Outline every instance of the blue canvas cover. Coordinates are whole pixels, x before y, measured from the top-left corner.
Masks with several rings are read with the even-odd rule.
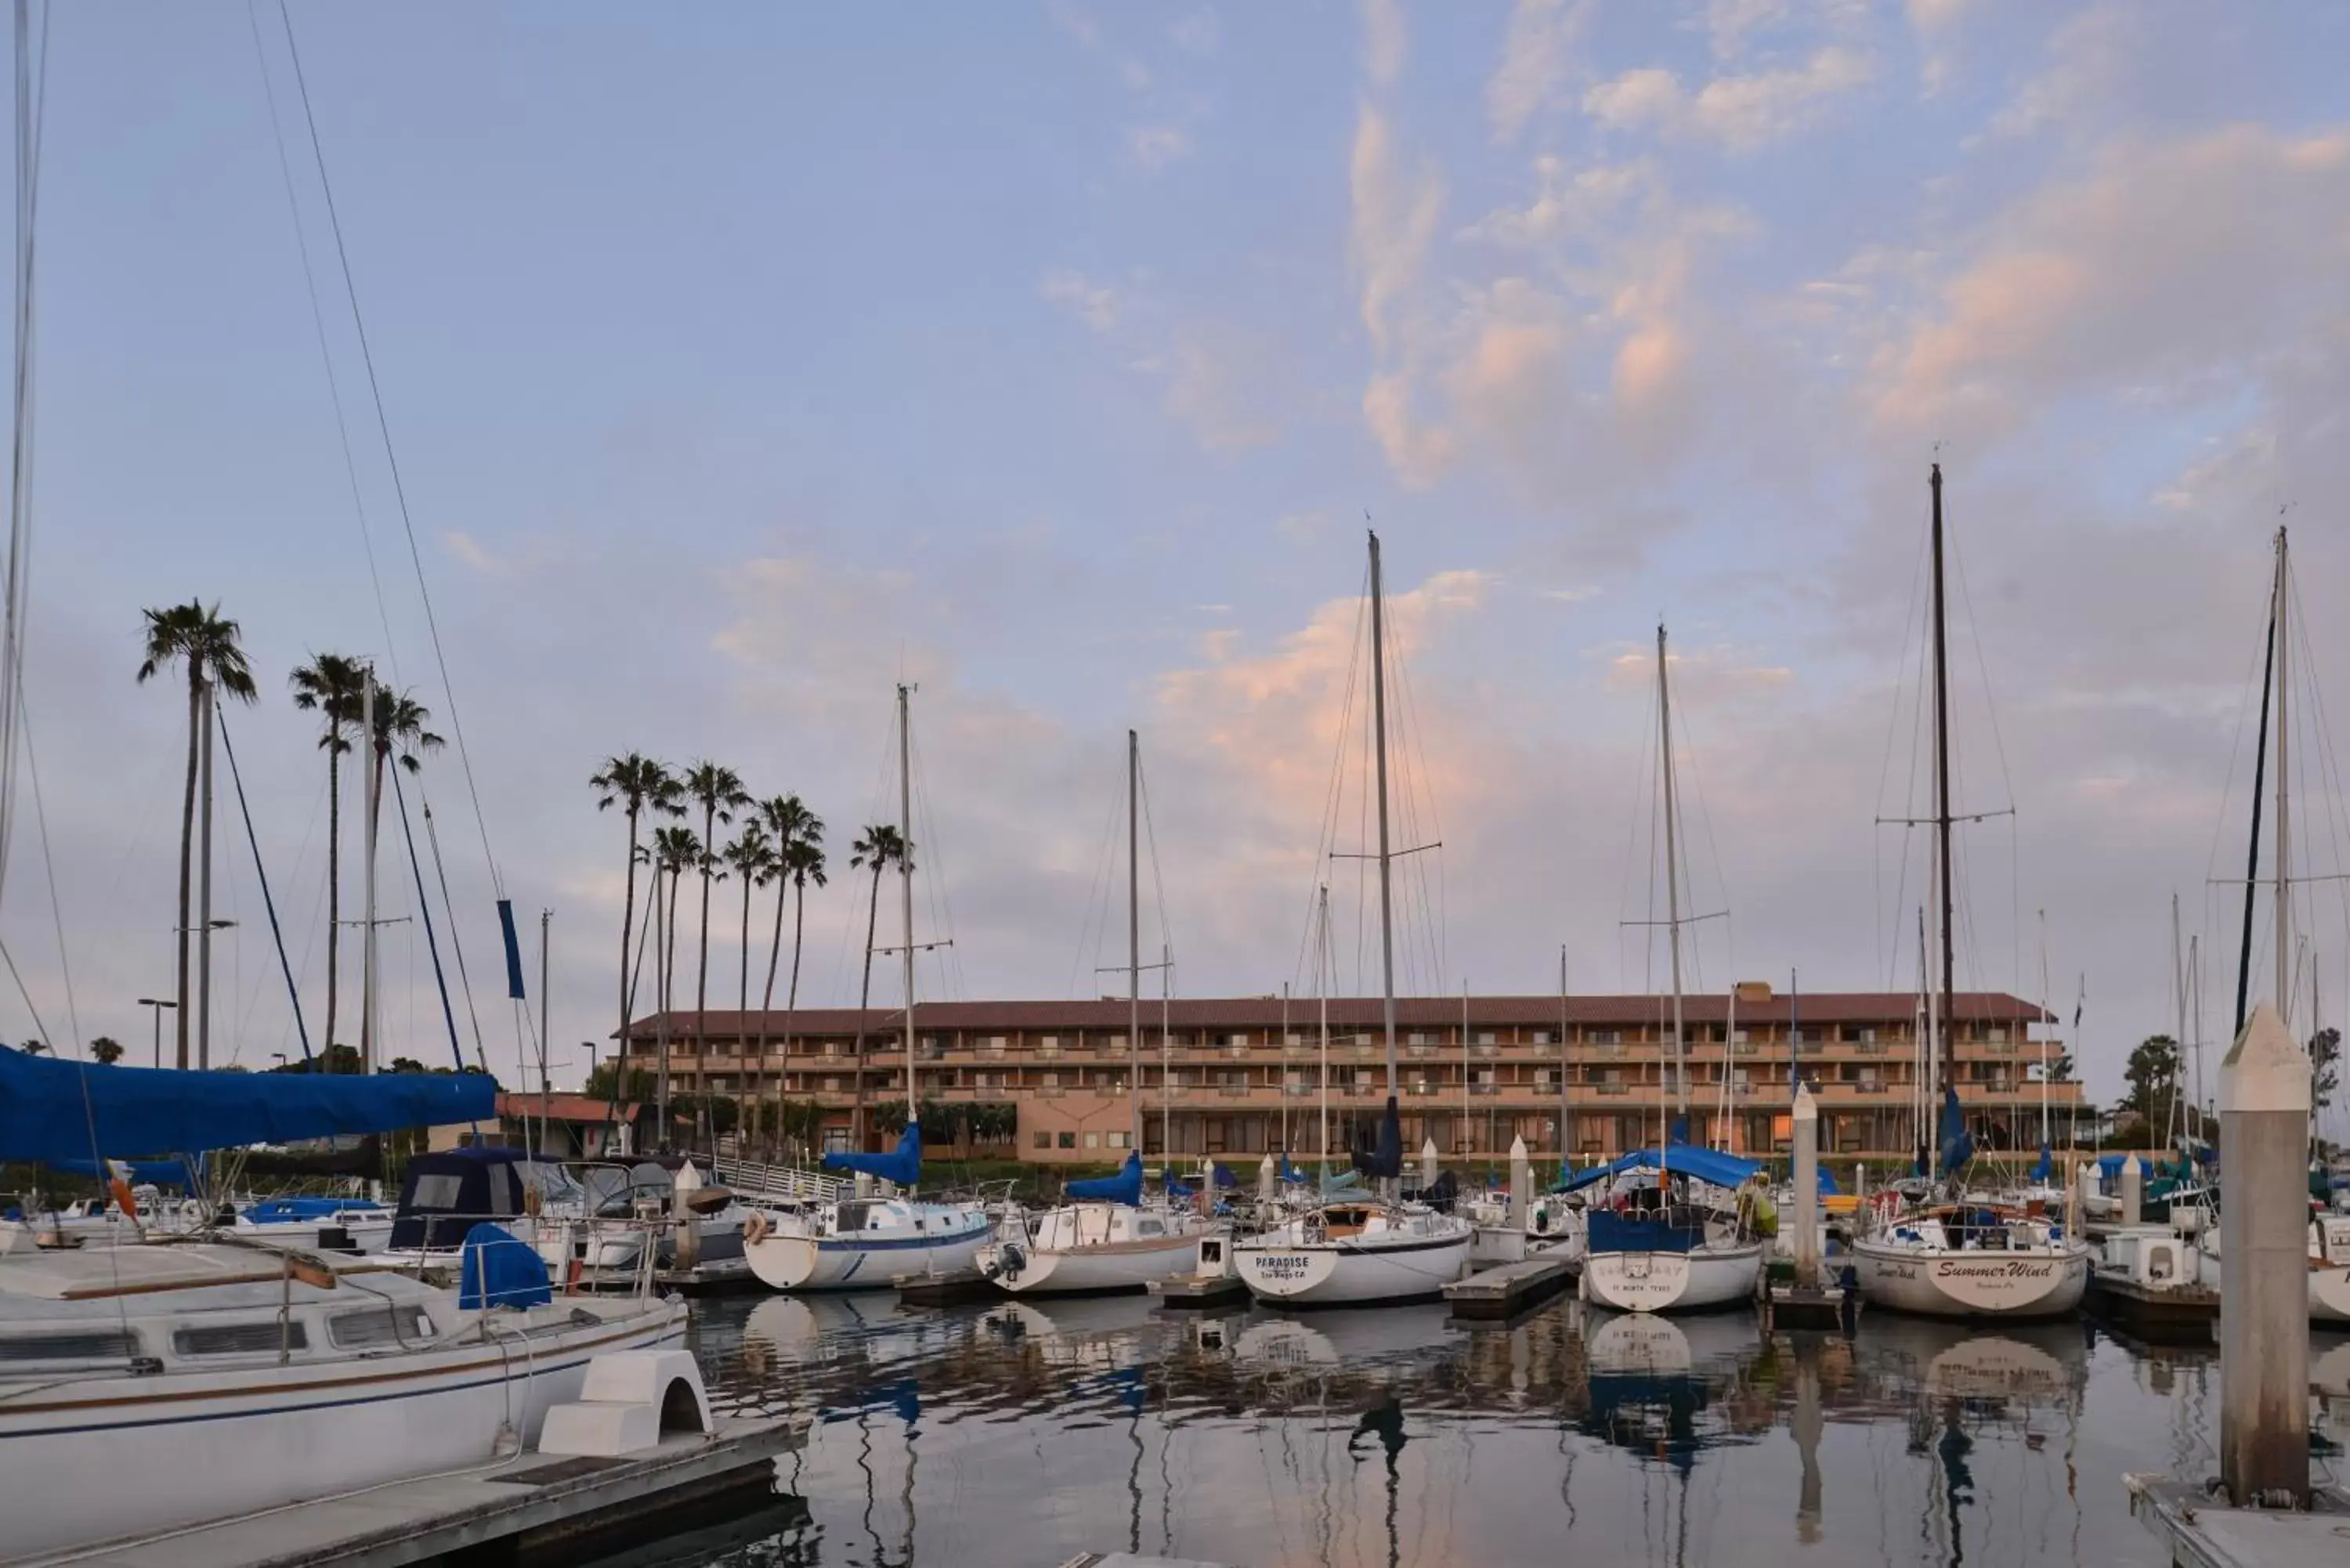
[[[832,1152],[823,1155],[821,1164],[827,1169],[869,1175],[910,1189],[918,1183],[921,1160],[921,1142],[919,1122],[910,1121],[902,1130],[898,1147],[892,1153],[867,1154]]]
[[[1118,1173],[1105,1178],[1071,1181],[1066,1184],[1065,1193],[1071,1200],[1104,1200],[1133,1206],[1140,1202],[1143,1181],[1141,1159],[1138,1151],[1130,1153]]]
[[[1389,1179],[1400,1177],[1402,1165],[1402,1150],[1399,1112],[1396,1099],[1391,1096],[1387,1102],[1378,1132],[1376,1144],[1368,1149],[1357,1148],[1352,1157],[1353,1168],[1367,1178]]]
[[[497,1085],[488,1075],[292,1075],[185,1071],[80,1063],[0,1049],[0,1158],[52,1164],[99,1156],[166,1155],[427,1126],[494,1122]]]
[[[502,1147],[469,1147],[414,1156],[409,1162],[389,1244],[395,1251],[445,1248],[459,1245],[480,1221],[520,1215],[524,1210],[524,1189],[517,1168],[530,1158],[525,1150]]]
[[[553,1299],[546,1267],[536,1250],[500,1225],[485,1221],[473,1225],[463,1241],[459,1308],[477,1311],[487,1306],[527,1307],[546,1304]]]
[[[46,1161],[53,1169],[78,1175],[111,1179],[118,1167],[127,1168],[129,1179],[135,1184],[183,1187],[191,1185],[191,1166],[201,1171],[202,1162],[175,1158],[146,1160],[95,1160],[86,1157]]]
[[[1974,1149],[1973,1140],[1966,1129],[1963,1112],[1954,1086],[1946,1084],[1939,1131],[1941,1168],[1945,1173],[1961,1170],[1970,1159]]]
[[[1823,1197],[1837,1195],[1841,1190],[1833,1173],[1824,1161],[1815,1166],[1816,1186],[1818,1194]]]
[[[1605,1209],[1594,1209],[1587,1217],[1587,1246],[1591,1253],[1632,1252],[1690,1252],[1700,1239],[1700,1233],[1692,1227],[1672,1224],[1663,1220],[1619,1216]]]
[[[2041,1146],[2039,1158],[2029,1173],[2030,1180],[2044,1183],[2050,1179],[2054,1169],[2052,1150],[2048,1144],[2044,1143]]]
[[[1675,1144],[1665,1150],[1664,1168],[1731,1189],[1742,1186],[1762,1168],[1759,1163],[1706,1148]],[[1656,1150],[1638,1150],[1619,1158],[1614,1162],[1578,1172],[1554,1188],[1553,1191],[1574,1191],[1629,1172],[1654,1172],[1659,1168],[1659,1158]]]

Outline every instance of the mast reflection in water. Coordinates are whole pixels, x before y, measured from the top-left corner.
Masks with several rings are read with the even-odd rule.
[[[770,1299],[702,1303],[696,1344],[722,1407],[801,1413],[813,1422],[806,1447],[781,1462],[785,1510],[763,1536],[629,1562],[1035,1568],[1089,1552],[1129,1552],[1268,1568],[1561,1562],[1728,1565],[1800,1557],[1806,1564],[2160,1564],[2155,1542],[2127,1518],[2122,1471],[2209,1468],[2218,1369],[2208,1353],[2133,1351],[2085,1324],[1973,1325],[1870,1315],[1853,1336],[1765,1334],[1751,1312],[1674,1319],[1607,1314],[1562,1302],[1513,1326],[1455,1326],[1440,1307],[1298,1314],[1164,1315],[1146,1298],[1016,1301],[941,1314],[899,1309],[886,1299]]]

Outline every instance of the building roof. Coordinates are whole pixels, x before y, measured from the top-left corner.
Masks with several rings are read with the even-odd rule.
[[[546,1117],[553,1120],[576,1123],[614,1121],[623,1123],[634,1121],[639,1108],[634,1102],[621,1101],[616,1108],[602,1097],[571,1092],[556,1092],[545,1096],[530,1092],[502,1092],[497,1096],[497,1115],[516,1119]]]
[[[1037,1030],[1120,1030],[1128,1022],[1129,1002],[1120,1000],[921,1002],[915,1021],[920,1033]],[[1467,1002],[1472,1026],[1540,1026],[1561,1022],[1590,1028],[1658,1024],[1669,1016],[1669,998],[1648,995],[1570,995],[1563,1002],[1556,995],[1472,996]],[[715,1039],[764,1035],[774,1042],[793,1035],[895,1034],[903,1029],[900,1009],[805,1008],[793,1011],[708,1010],[708,1033]],[[1883,1023],[1909,1021],[1918,1002],[1912,992],[1806,992],[1799,997],[1739,998],[1737,1018],[1759,1024],[1786,1024],[1797,1010],[1805,1024]],[[1169,1026],[1184,1031],[1279,1027],[1284,1002],[1279,996],[1176,1000],[1165,1004]],[[2054,1023],[2056,1016],[2008,993],[1960,992],[1954,997],[1954,1016],[1965,1022]],[[1462,1013],[1461,998],[1398,998],[1398,1024],[1416,1028],[1457,1025]],[[1332,998],[1327,1004],[1331,1024],[1352,1031],[1380,1026],[1382,1003],[1378,998]],[[1682,1017],[1690,1023],[1723,1023],[1731,1011],[1726,993],[1686,995]],[[1321,1003],[1309,998],[1292,998],[1286,1007],[1291,1029],[1313,1027]],[[669,1013],[666,1031],[679,1038],[691,1039],[697,1014],[690,1009]],[[1146,1031],[1159,1027],[1162,1003],[1148,998],[1140,1005]],[[657,1013],[634,1023],[632,1038],[655,1035],[664,1023]]]

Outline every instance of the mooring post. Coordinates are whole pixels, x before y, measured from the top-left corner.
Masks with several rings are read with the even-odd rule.
[[[1260,1202],[1270,1205],[1277,1199],[1277,1171],[1273,1155],[1268,1151],[1260,1162],[1258,1195]]]
[[[2308,1058],[2272,1005],[2256,1007],[2224,1059],[2220,1077],[2220,1165],[2226,1181],[2220,1221],[2222,1260],[2220,1480],[2238,1506],[2307,1503],[2309,1490],[2309,1305],[2306,1250],[2308,1218],[2306,1156],[2311,1094]]]
[[[1797,1088],[1793,1114],[1794,1179],[1793,1223],[1794,1228],[1794,1282],[1800,1290],[1816,1291],[1820,1284],[1818,1164],[1817,1159],[1818,1106],[1807,1084]]]
[[[2132,1226],[2139,1224],[2143,1217],[2143,1186],[2144,1168],[2136,1153],[2131,1153],[2125,1160],[2120,1170],[2121,1197],[2119,1220],[2121,1224]]]
[[[1508,1226],[1512,1231],[1523,1231],[1528,1223],[1532,1201],[1532,1174],[1529,1152],[1522,1136],[1514,1138],[1509,1152],[1510,1162]]]
[[[1434,1187],[1439,1179],[1440,1167],[1438,1149],[1431,1137],[1425,1138],[1420,1155],[1421,1175],[1421,1188],[1423,1191]]]

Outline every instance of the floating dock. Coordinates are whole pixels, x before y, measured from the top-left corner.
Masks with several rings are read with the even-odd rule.
[[[1103,1553],[1086,1552],[1068,1560],[1058,1568],[1222,1568],[1222,1565],[1198,1560],[1180,1560],[1154,1556],[1138,1556],[1123,1552]]]
[[[1246,1303],[1250,1297],[1244,1282],[1235,1274],[1214,1276],[1189,1276],[1149,1282],[1148,1289],[1163,1308],[1170,1310],[1196,1310]]]
[[[1540,1254],[1522,1262],[1486,1270],[1442,1287],[1453,1316],[1476,1321],[1504,1320],[1565,1290],[1575,1274],[1568,1261],[1555,1254]]]
[[[1770,1283],[1763,1297],[1772,1326],[1777,1329],[1835,1331],[1843,1326],[1847,1312],[1857,1306],[1857,1298],[1850,1296],[1840,1285],[1827,1284],[1806,1289],[1794,1283]]]
[[[2176,1568],[2339,1568],[2350,1556],[2350,1494],[2335,1488],[2313,1488],[2308,1511],[2238,1509],[2215,1501],[2203,1490],[2166,1476],[2130,1474],[2124,1477],[2133,1514],[2162,1542]]]
[[[948,1272],[901,1275],[892,1281],[902,1304],[938,1307],[960,1305],[999,1299],[1005,1293],[975,1267]]]
[[[775,1458],[800,1441],[799,1428],[782,1419],[722,1420],[713,1433],[675,1436],[641,1453],[616,1459],[524,1454],[508,1460],[73,1552],[69,1559],[79,1568],[390,1568],[459,1554],[525,1563],[543,1552],[576,1561],[585,1542],[636,1527],[659,1515],[737,1495],[751,1503],[773,1498]]]
[[[2093,1270],[2086,1293],[2085,1309],[2147,1343],[2172,1345],[2210,1345],[2213,1340],[2220,1309],[2220,1292],[2199,1284],[2176,1284],[2155,1288],[2123,1276]]]

